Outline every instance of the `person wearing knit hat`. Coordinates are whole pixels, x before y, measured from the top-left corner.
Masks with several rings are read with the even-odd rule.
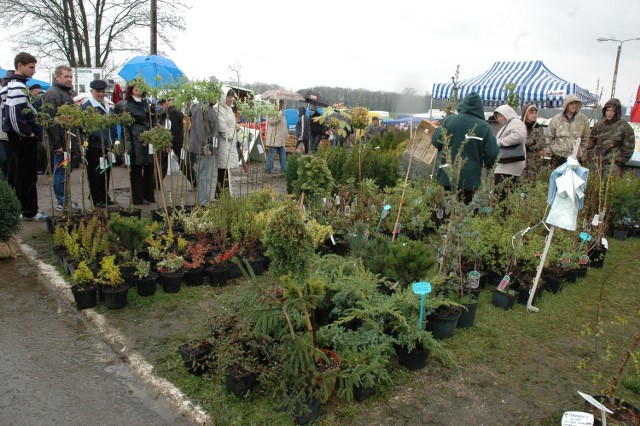
[[[537,122],[537,117],[538,109],[534,103],[525,103],[522,107],[521,121],[524,122],[527,130],[526,149],[526,166],[524,172],[523,177],[534,183],[543,163],[543,156],[545,153],[545,140],[543,128]]]

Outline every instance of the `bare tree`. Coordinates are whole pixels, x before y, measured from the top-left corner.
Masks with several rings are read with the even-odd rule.
[[[148,29],[150,24],[150,5],[148,0],[34,0],[26,2],[20,2],[12,0],[0,0],[0,8],[4,11],[0,16],[0,22],[15,29],[11,42],[19,49],[27,51],[39,57],[46,57],[53,61],[67,63],[72,67],[103,67],[110,58],[111,54],[118,51],[147,52],[142,46],[149,45],[138,38],[141,28]],[[172,48],[172,33],[185,28],[182,12],[187,8],[183,0],[158,0],[158,12],[157,16],[158,28],[163,28],[159,35],[163,42]]]

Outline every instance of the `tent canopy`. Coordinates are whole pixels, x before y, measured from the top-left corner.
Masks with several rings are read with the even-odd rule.
[[[516,92],[520,95],[521,103],[532,102],[542,108],[560,107],[566,96],[570,94],[576,95],[584,105],[594,105],[597,99],[596,95],[574,84],[561,79],[549,70],[542,61],[532,61],[497,62],[487,71],[479,76],[458,82],[458,98],[461,99],[471,92],[477,92],[487,106],[498,106],[506,103],[508,91],[504,88],[507,83],[514,83]],[[432,91],[434,99],[447,100],[453,95],[453,83],[435,83]]]

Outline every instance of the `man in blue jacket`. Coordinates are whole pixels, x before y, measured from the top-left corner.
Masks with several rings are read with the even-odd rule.
[[[117,137],[117,126],[95,131],[87,137],[88,146],[86,150],[87,173],[90,191],[90,196],[94,207],[99,208],[104,208],[109,204],[114,204],[108,196],[110,172],[112,164],[111,157],[111,148]],[[95,80],[90,83],[90,91],[91,95],[82,105],[82,110],[92,109],[97,113],[103,115],[108,115],[113,113],[113,109],[105,98],[107,83],[102,80]]]
[[[29,221],[45,221],[48,217],[38,208],[37,183],[37,159],[38,140],[42,134],[42,128],[36,121],[37,113],[33,106],[26,83],[35,73],[37,60],[32,54],[22,52],[17,54],[14,60],[15,71],[8,71],[3,81],[0,96],[3,110],[2,125],[3,131],[7,133],[8,139],[8,158],[15,158],[16,170],[10,172],[9,182],[13,183],[22,209],[21,219]]]
[[[498,145],[489,125],[485,120],[482,99],[477,93],[473,92],[465,97],[458,108],[459,114],[446,117],[439,128],[435,131],[432,137],[432,143],[440,152],[440,166],[437,173],[437,182],[447,190],[461,190],[465,204],[469,204],[473,197],[474,192],[478,189],[481,183],[481,175],[483,167],[490,168],[494,165],[499,153]],[[452,165],[447,164],[446,151],[450,153],[451,160],[456,164],[459,155],[465,163],[460,171],[457,188],[453,188],[446,169]],[[443,137],[445,132],[447,140]]]

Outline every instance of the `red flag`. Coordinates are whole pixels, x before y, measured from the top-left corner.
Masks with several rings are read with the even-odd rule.
[[[637,92],[636,101],[634,105],[631,113],[630,122],[640,122],[640,85]]]

